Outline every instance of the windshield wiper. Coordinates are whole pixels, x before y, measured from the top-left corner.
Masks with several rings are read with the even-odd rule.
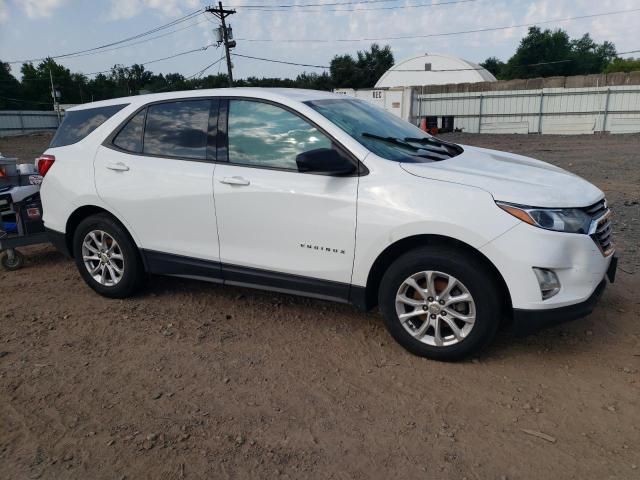
[[[371,138],[386,142],[413,150],[417,153],[409,154],[415,157],[425,158],[435,161],[439,161],[454,157],[462,153],[463,149],[459,145],[441,140],[434,137],[427,136],[423,137],[411,137],[399,138],[379,135],[367,132],[360,133],[364,137]]]
[[[408,141],[393,137],[387,137],[367,132],[363,132],[361,135],[364,137],[371,138],[383,141],[397,145],[409,148],[413,150],[420,150],[423,148],[408,143]]]
[[[407,142],[423,143],[427,142],[430,143],[440,143],[439,141],[432,137],[426,136],[424,137],[405,137],[403,140]]]
[[[420,146],[413,145],[405,140],[393,137],[387,137],[367,132],[361,134],[363,137],[375,139],[413,150],[417,153],[408,154],[414,157],[424,158],[433,161],[439,161],[450,157],[449,152],[445,149],[446,154],[441,152],[437,152],[431,149]]]
[[[425,136],[420,138],[416,137],[406,137],[403,139],[405,142],[424,143],[428,143],[434,146],[439,147],[445,150],[450,154],[446,147],[452,148],[456,155],[461,153],[463,149],[456,144],[432,137]],[[455,156],[454,154],[450,156]]]

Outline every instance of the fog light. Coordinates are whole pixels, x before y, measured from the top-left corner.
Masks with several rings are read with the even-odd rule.
[[[543,301],[556,295],[560,290],[560,283],[556,273],[551,270],[541,268],[533,267],[534,272],[538,281],[540,288]]]

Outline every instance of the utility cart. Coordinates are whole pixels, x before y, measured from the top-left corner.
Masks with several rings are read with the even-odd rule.
[[[41,178],[37,173],[34,165],[17,163],[17,159],[3,157],[0,153],[0,263],[4,269],[11,271],[21,268],[24,263],[24,256],[15,248],[48,242],[42,218],[42,206],[39,193]]]

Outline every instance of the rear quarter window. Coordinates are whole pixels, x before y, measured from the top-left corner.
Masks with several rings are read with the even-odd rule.
[[[51,142],[50,147],[60,147],[73,144],[78,142],[87,136],[113,115],[129,104],[121,104],[67,112],[62,123],[57,130]]]
[[[142,138],[144,130],[146,113],[146,108],[145,108],[132,117],[119,132],[113,140],[113,145],[114,145],[123,150],[133,153],[142,153]]]

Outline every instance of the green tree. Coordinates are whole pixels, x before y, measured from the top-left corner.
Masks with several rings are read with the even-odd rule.
[[[228,79],[226,74],[219,73],[221,74],[211,75],[197,79],[190,80],[190,84],[194,86],[193,88],[223,88],[228,86]]]
[[[543,31],[538,27],[530,27],[528,33],[521,41],[515,53],[508,61],[500,71],[501,77],[505,79],[576,75],[602,72],[616,55],[615,45],[606,41],[601,44],[595,43],[588,33],[577,39],[571,39],[565,30],[558,29],[553,31],[548,29]]]
[[[331,62],[330,67],[330,73],[333,85],[334,87],[355,88],[372,88],[378,80],[394,63],[394,58],[390,46],[381,47],[374,43],[368,51],[358,51],[355,58],[350,55],[343,55],[335,56]]]
[[[297,76],[295,80],[295,84],[297,88],[313,89],[318,90],[332,90],[333,86],[333,82],[332,79],[326,71],[321,74],[304,72]]]
[[[361,77],[359,69],[358,71],[356,60],[351,55],[345,54],[347,55],[338,55],[333,58],[330,64],[330,74],[335,86],[339,88],[358,88],[361,83]]]
[[[88,93],[85,101],[95,101],[113,98],[119,95],[116,95],[117,85],[113,79],[101,73],[89,81],[87,87]]]
[[[21,102],[22,91],[20,82],[11,74],[11,68],[9,64],[0,61],[0,109],[23,109],[27,106]]]
[[[601,44],[595,43],[587,32],[579,39],[575,39],[571,41],[571,50],[570,57],[571,61],[569,67],[571,74],[576,75],[585,74],[602,73],[616,56],[616,47],[611,43],[606,41]]]
[[[504,67],[505,67],[505,63],[500,60],[496,57],[489,57],[482,63],[479,65],[484,68],[494,75],[497,78],[501,80]]]
[[[372,88],[375,84],[386,71],[394,65],[394,58],[389,44],[382,48],[377,44],[373,43],[368,51],[357,51],[357,66],[361,72],[362,84],[361,88]]]
[[[625,72],[640,71],[640,58],[616,58],[604,69],[604,73]]]
[[[85,76],[81,74],[72,74],[69,69],[57,63],[52,58],[48,58],[35,66],[31,63],[23,64],[21,70],[22,76],[22,90],[24,99],[39,105],[38,109],[53,109],[53,101],[51,93],[51,80],[52,78],[55,90],[59,91],[62,96],[58,99],[62,103],[75,104],[83,101],[87,81]]]
[[[110,79],[115,83],[117,92],[121,96],[138,94],[141,89],[152,80],[153,73],[145,70],[144,66],[139,64],[135,64],[129,67],[117,64],[113,66],[109,75]]]
[[[518,48],[515,53],[507,62],[503,70],[505,79],[544,77],[558,75],[566,75],[570,73],[569,67],[571,51],[571,43],[568,34],[564,31],[559,29],[554,31],[548,29],[543,31],[538,27],[530,27],[527,35],[522,39]]]

